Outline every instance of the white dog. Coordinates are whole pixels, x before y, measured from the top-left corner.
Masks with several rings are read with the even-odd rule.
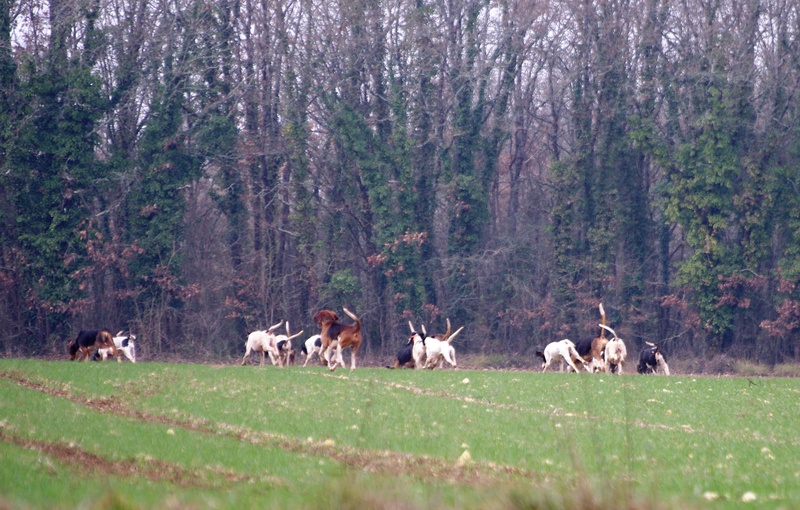
[[[447,330],[445,334],[426,337],[424,341],[425,345],[426,357],[425,368],[434,369],[444,361],[447,361],[452,367],[457,368],[455,357],[455,351],[450,342],[465,328],[463,326],[450,335],[451,328],[449,319],[447,319]]]
[[[543,359],[542,372],[543,372],[554,363],[559,362],[559,372],[564,372],[564,361],[572,369],[576,372],[580,372],[574,363],[579,360],[587,370],[590,371],[588,364],[578,353],[574,343],[568,339],[564,339],[559,341],[549,343],[545,348],[544,352],[540,351],[536,351],[536,355]]]
[[[303,334],[303,330],[296,334],[292,335],[290,333],[290,328],[288,320],[286,323],[286,334],[275,335],[275,345],[280,363],[278,364],[287,365],[293,363],[294,353],[291,340]]]
[[[134,363],[136,362],[135,342],[136,337],[135,335],[123,336],[123,331],[119,331],[113,339],[117,353],[117,361],[121,362],[120,352],[122,352],[130,361]],[[94,358],[105,360],[112,355],[110,348],[98,348],[95,353]]]
[[[408,341],[412,343],[412,350],[411,352],[414,363],[416,369],[421,369],[425,367],[426,357],[426,350],[425,337],[426,333],[424,325],[422,327],[421,325],[422,333],[416,331],[411,321],[408,322],[412,334]]]
[[[251,351],[258,352],[261,354],[259,367],[264,365],[265,353],[268,353],[273,365],[278,364],[282,365],[282,361],[277,346],[276,336],[273,331],[280,326],[284,322],[282,321],[265,330],[255,331],[249,334],[246,344],[246,352],[242,361],[241,366],[246,363]]]
[[[604,353],[605,357],[605,371],[608,373],[615,373],[622,374],[623,370],[623,366],[626,360],[627,354],[626,347],[622,339],[617,336],[613,329],[601,324],[600,327],[601,327],[611,332],[614,338],[608,341],[605,347]]]

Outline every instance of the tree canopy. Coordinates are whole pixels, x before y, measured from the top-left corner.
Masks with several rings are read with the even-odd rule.
[[[366,353],[389,357],[402,345],[408,319],[442,330],[445,318],[466,327],[459,340],[465,350],[487,353],[530,352],[536,344],[594,334],[602,301],[616,330],[635,346],[650,340],[669,350],[732,352],[771,363],[798,358],[800,330],[800,5],[790,0],[683,1],[490,0],[415,1],[203,0],[4,0],[0,10],[0,354],[55,354],[81,328],[133,329],[148,352],[216,358],[240,353],[247,333],[283,320],[311,332],[316,309],[348,307],[363,319]]]

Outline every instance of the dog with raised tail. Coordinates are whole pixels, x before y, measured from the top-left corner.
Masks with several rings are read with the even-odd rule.
[[[240,365],[245,365],[251,353],[256,352],[260,353],[260,361],[259,366],[264,366],[265,354],[269,355],[273,365],[280,364],[282,367],[282,361],[277,347],[276,336],[274,332],[277,328],[283,324],[283,321],[272,326],[267,330],[263,330],[255,331],[249,334],[246,343],[246,352]]]
[[[614,330],[604,324],[600,324],[600,327],[610,332],[614,337],[606,343],[604,353],[605,371],[608,373],[615,373],[622,374],[627,355],[626,347],[622,339],[618,337]]]
[[[419,365],[424,362],[425,351],[424,346],[424,336],[416,331],[411,321],[408,324],[411,331],[411,335],[401,349],[397,353],[393,365],[385,368],[399,369],[402,368],[423,368]]]
[[[424,325],[421,325],[421,333],[416,331],[411,321],[408,322],[409,326],[411,330],[412,334],[409,339],[412,348],[411,352],[414,368],[421,369],[426,367],[427,355],[427,350],[426,341],[427,333]]]
[[[342,350],[349,347],[351,351],[351,371],[355,370],[357,362],[358,353],[362,342],[361,321],[357,316],[343,307],[344,312],[356,323],[351,325],[339,322],[339,316],[333,310],[320,310],[314,316],[313,320],[321,329],[322,351],[328,364],[329,370],[334,371],[339,363],[343,365]],[[334,357],[334,348],[336,351]]]
[[[463,326],[451,334],[451,325],[448,317],[446,321],[447,327],[445,334],[441,335],[427,336],[424,341],[426,357],[425,368],[432,369],[443,366],[443,361],[447,361],[453,368],[457,368],[457,363],[455,357],[455,350],[452,346],[451,342],[464,328]]]
[[[116,357],[118,362],[121,362],[121,358],[120,353],[124,354],[132,363],[136,363],[136,355],[135,344],[136,336],[132,334],[123,335],[124,331],[120,331],[112,338],[116,349]],[[94,352],[93,360],[97,361],[104,360],[113,355],[111,348],[99,348]]]
[[[579,370],[576,364],[578,362],[590,372],[589,364],[579,355],[575,345],[570,339],[563,339],[562,340],[549,343],[545,348],[543,352],[539,350],[536,351],[536,356],[540,357],[543,361],[542,366],[542,373],[555,363],[559,363],[559,372],[564,372],[564,362],[573,370],[577,373]]]
[[[605,364],[603,358],[603,352],[608,341],[605,335],[605,329],[602,328],[607,324],[605,311],[602,303],[599,303],[599,310],[601,317],[601,324],[600,335],[597,337],[580,340],[575,344],[576,349],[581,357],[589,361],[590,372],[598,372],[605,370]]]
[[[289,321],[286,321],[285,328],[286,326],[286,334],[280,334],[275,336],[275,344],[279,359],[281,362],[281,366],[293,364],[295,351],[292,347],[292,340],[297,337],[303,334],[303,330],[293,335],[290,332],[290,328]]]

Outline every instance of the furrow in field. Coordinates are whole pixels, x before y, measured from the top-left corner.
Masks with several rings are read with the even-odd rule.
[[[73,443],[49,442],[20,437],[0,426],[0,441],[23,448],[40,452],[70,467],[76,474],[83,475],[101,474],[105,476],[133,477],[141,477],[153,482],[166,482],[183,487],[200,488],[218,488],[221,482],[253,482],[255,478],[228,470],[217,469],[211,470],[189,470],[175,464],[148,457],[140,457],[121,460],[112,460],[85,450]],[[269,482],[275,485],[285,485],[285,481],[271,476]],[[264,483],[264,479],[259,477],[258,482]]]
[[[277,448],[300,454],[329,458],[350,468],[372,473],[396,476],[408,476],[427,481],[440,480],[461,484],[494,483],[502,479],[521,479],[534,480],[539,477],[534,473],[523,469],[487,462],[474,461],[451,463],[439,458],[409,454],[388,450],[364,450],[348,446],[336,445],[333,441],[305,440],[286,435],[234,426],[223,423],[210,423],[206,420],[188,419],[177,419],[132,409],[125,404],[121,396],[90,398],[73,395],[64,384],[47,384],[31,380],[16,372],[0,372],[0,376],[24,387],[84,405],[98,412],[117,415],[144,422],[168,425],[196,432],[223,436],[258,445]]]

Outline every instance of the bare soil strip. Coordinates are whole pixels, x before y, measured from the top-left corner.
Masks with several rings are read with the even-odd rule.
[[[88,452],[73,444],[66,444],[59,442],[49,442],[32,440],[13,435],[0,427],[0,441],[15,445],[24,449],[34,450],[55,458],[61,463],[71,466],[77,475],[87,475],[98,474],[122,477],[142,477],[153,482],[165,482],[183,487],[204,488],[218,487],[221,481],[232,482],[242,482],[251,481],[252,477],[226,470],[215,469],[211,470],[188,470],[180,466],[157,459],[147,458],[132,458],[116,461]],[[214,479],[209,481],[209,475]]]
[[[242,428],[220,423],[211,424],[203,420],[184,420],[155,415],[129,408],[120,396],[96,398],[88,398],[74,395],[63,386],[60,388],[28,379],[17,372],[0,372],[0,377],[14,382],[26,388],[62,398],[88,407],[98,412],[122,416],[144,422],[168,425],[196,432],[231,437],[254,444],[277,448],[296,453],[329,458],[350,468],[371,473],[395,476],[407,476],[426,481],[436,480],[462,484],[492,484],[502,480],[523,479],[530,482],[539,478],[535,473],[514,467],[485,462],[449,463],[439,458],[402,453],[388,450],[362,450],[347,446],[337,446],[331,441],[308,441],[285,435]],[[113,465],[121,464],[120,475],[130,474],[124,467],[128,461],[117,463],[97,457],[97,471],[106,472],[104,462]],[[75,449],[55,445],[52,451],[74,454]],[[185,479],[180,468],[175,466],[176,485]],[[51,443],[37,443],[36,449],[42,449]],[[241,481],[232,473],[228,481]],[[144,476],[155,476],[161,467],[149,475],[145,471]],[[7,434],[0,436],[0,440],[9,441]],[[92,462],[78,461],[92,466]],[[249,479],[242,475],[241,482]]]

